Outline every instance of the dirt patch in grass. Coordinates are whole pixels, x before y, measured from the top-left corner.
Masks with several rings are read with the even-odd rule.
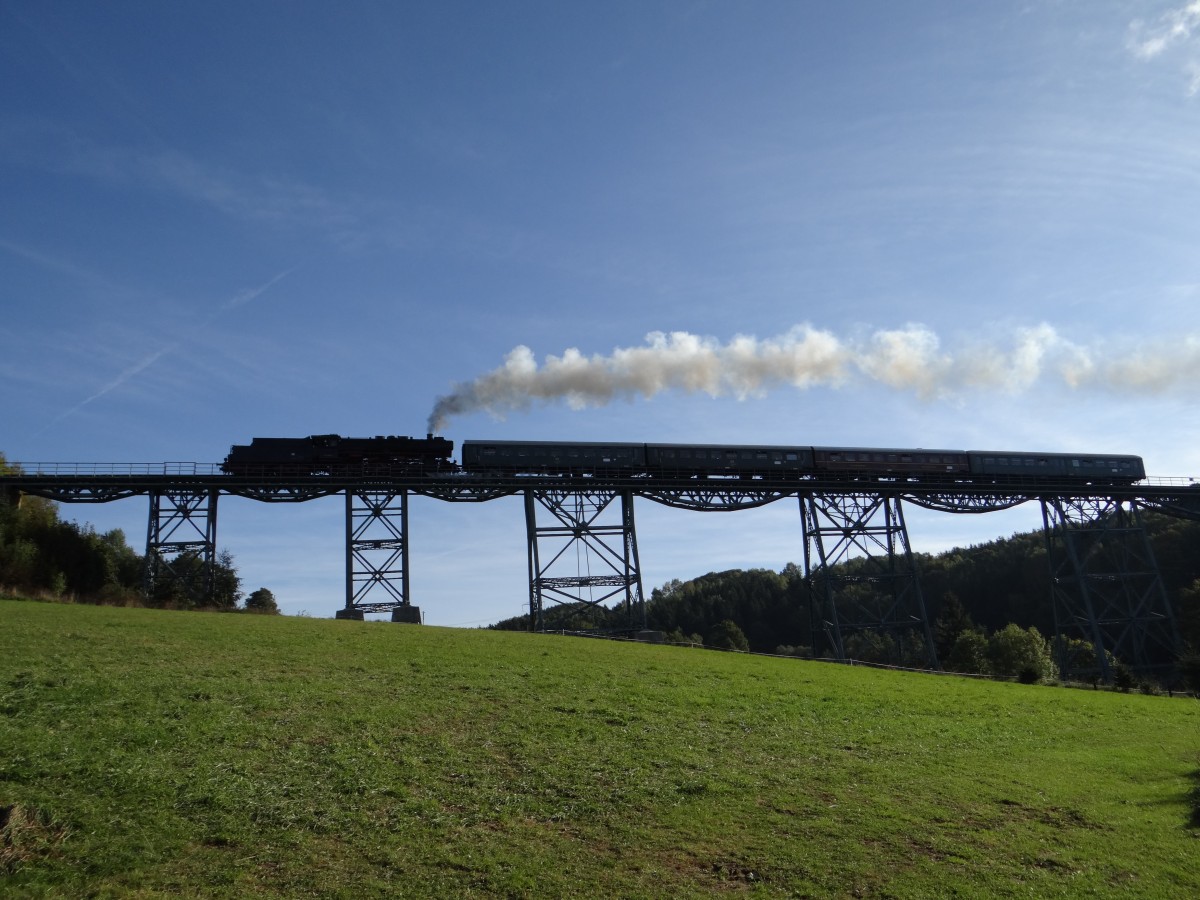
[[[66,827],[55,822],[50,814],[42,810],[17,804],[0,806],[0,874],[12,874],[29,863],[52,856],[67,837],[68,831]]]

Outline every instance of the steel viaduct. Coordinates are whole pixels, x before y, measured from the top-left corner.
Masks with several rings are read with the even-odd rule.
[[[215,464],[167,463],[159,465],[14,464],[15,473],[0,475],[0,489],[12,498],[24,493],[66,503],[103,503],[142,495],[149,496],[145,588],[149,593],[159,579],[178,579],[200,601],[211,591],[220,495],[233,495],[271,503],[296,503],[334,495],[345,497],[345,604],[336,617],[361,620],[368,613],[390,613],[393,622],[421,622],[409,593],[409,498],[415,494],[454,503],[478,503],[518,494],[524,498],[531,629],[545,630],[545,610],[551,606],[608,604],[623,612],[627,632],[645,628],[645,607],[634,520],[634,497],[681,509],[729,513],[796,497],[801,515],[806,578],[816,650],[845,661],[847,636],[864,630],[921,636],[932,668],[939,667],[904,515],[905,503],[954,514],[980,514],[1034,501],[1041,507],[1049,564],[1047,592],[1058,636],[1081,638],[1096,647],[1094,668],[1080,674],[1111,680],[1110,654],[1143,671],[1160,668],[1178,652],[1179,630],[1143,525],[1143,510],[1200,520],[1200,488],[1187,479],[1149,479],[1130,485],[1082,485],[1078,482],[981,484],[969,480],[831,477],[644,477],[483,475],[462,472],[359,477],[328,475],[249,477],[222,474]],[[586,552],[599,570],[585,575],[564,570],[576,551]],[[185,557],[204,565],[176,565]],[[858,557],[865,565],[839,566]],[[870,591],[853,588],[869,581]]]

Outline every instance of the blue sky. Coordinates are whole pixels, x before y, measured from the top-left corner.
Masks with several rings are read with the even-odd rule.
[[[1139,452],[1154,476],[1200,475],[1200,4],[1194,0],[964,3],[642,2],[104,4],[0,0],[0,397],[0,450],[14,461],[215,462],[252,436],[422,434],[437,398],[458,392],[478,401],[443,425],[447,438],[634,440]],[[522,509],[516,500],[468,507],[415,499],[412,508],[413,596],[432,624],[482,623],[520,612],[527,593]],[[223,500],[218,542],[233,553],[249,588],[270,586],[288,611],[327,615],[343,603],[342,508],[335,500],[292,507]],[[795,503],[723,517],[637,505],[645,589],[721,567],[782,566],[803,556]],[[1034,527],[1035,508],[999,516],[911,516],[913,546],[933,550]],[[143,536],[145,499],[65,509],[66,514]],[[497,376],[515,350],[525,368]]]

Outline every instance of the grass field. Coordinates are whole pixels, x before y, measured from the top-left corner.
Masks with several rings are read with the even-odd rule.
[[[826,897],[1200,897],[1200,838],[1190,800],[1200,766],[1200,704],[1194,700],[974,681],[688,649],[547,636],[310,619],[168,612],[0,601],[0,896],[393,896],[674,897],[722,893]]]

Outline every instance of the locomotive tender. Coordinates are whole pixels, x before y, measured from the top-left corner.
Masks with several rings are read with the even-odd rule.
[[[464,441],[461,468],[451,460],[452,441],[430,434],[423,438],[388,436],[349,438],[332,435],[316,435],[305,438],[254,438],[249,445],[234,445],[221,468],[230,475],[327,475],[447,473],[522,475],[635,475],[687,477],[737,477],[842,475],[851,479],[924,479],[1011,482],[1039,481],[1129,484],[1145,478],[1143,459],[1133,455],[826,447],[616,443],[592,442]]]

